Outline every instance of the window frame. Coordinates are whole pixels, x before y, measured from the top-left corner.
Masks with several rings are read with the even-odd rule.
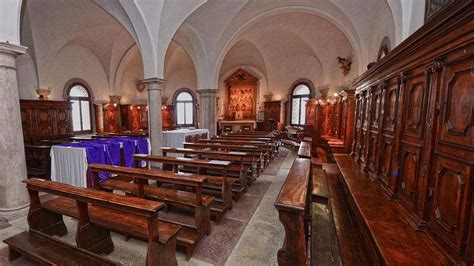
[[[293,126],[303,126],[306,124],[306,120],[302,125],[301,120],[302,115],[301,111],[301,107],[303,103],[303,98],[307,98],[307,100],[311,99],[312,95],[312,88],[308,83],[304,82],[298,82],[293,87],[291,91],[290,98],[290,125]],[[292,116],[294,107],[293,104],[293,99],[299,99],[300,106],[299,109],[298,123],[293,123],[293,121]],[[305,86],[309,89],[309,93],[307,94],[298,95],[294,95],[296,88],[301,85]],[[303,115],[306,115],[306,111],[305,113]]]
[[[191,89],[185,88],[183,88],[176,91],[173,98],[173,105],[175,121],[175,125],[178,127],[184,128],[191,127],[195,127],[197,121],[196,120],[196,98],[194,94]],[[178,121],[178,103],[183,103],[184,105],[184,124],[179,124]],[[192,107],[192,123],[188,124],[186,124],[186,103],[191,103]],[[187,93],[191,96],[192,100],[178,100],[178,96],[182,93]]]
[[[84,84],[80,82],[73,82],[75,83],[71,83],[68,87],[67,94],[67,99],[72,109],[72,101],[75,100],[79,101],[79,105],[80,121],[81,130],[75,131],[74,132],[72,110],[71,108],[71,131],[75,134],[92,133],[93,131],[92,109],[92,98],[91,93],[88,87]],[[81,102],[85,102],[85,101],[89,102],[89,113],[90,129],[88,130],[84,130],[83,127],[83,117],[82,106]],[[80,86],[86,90],[88,94],[88,97],[74,96],[70,96],[71,91],[74,86]]]

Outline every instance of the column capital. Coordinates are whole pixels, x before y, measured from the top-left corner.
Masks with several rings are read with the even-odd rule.
[[[161,90],[161,87],[159,86],[154,87],[150,86],[148,86],[149,85],[153,84],[162,85],[166,83],[166,81],[167,80],[155,77],[153,78],[149,78],[141,80],[141,82],[147,85],[147,90]]]
[[[202,96],[205,95],[217,94],[218,90],[219,89],[198,89],[197,92],[198,93]]]
[[[13,55],[14,56],[21,55],[19,54],[24,54],[28,48],[25,46],[17,45],[9,43],[4,42],[0,42],[0,53],[4,53]]]

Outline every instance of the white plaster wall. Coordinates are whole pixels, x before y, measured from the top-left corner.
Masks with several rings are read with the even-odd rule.
[[[136,46],[133,46],[122,62],[123,66],[123,70],[120,65],[117,75],[119,75],[118,80],[120,80],[118,84],[116,84],[114,89],[112,90],[114,94],[122,95],[121,103],[126,104],[146,104],[147,100],[147,93],[146,89],[140,92],[136,89],[138,81],[142,80],[144,76],[143,62],[141,58],[140,52]]]
[[[197,88],[197,77],[195,67],[193,62],[191,58],[185,50],[180,45],[175,42],[171,42],[174,43],[170,46],[166,56],[165,71],[165,77],[166,82],[165,86],[162,92],[163,97],[169,98],[167,104],[171,104],[173,95],[178,89],[183,88],[188,88],[196,92]],[[199,98],[198,94],[196,98]]]
[[[51,66],[51,76],[48,85],[52,90],[50,98],[53,100],[64,100],[63,95],[64,87],[68,81],[74,78],[82,79],[89,84],[96,101],[107,101],[109,100],[108,96],[110,92],[108,85],[108,81],[104,69],[96,56],[87,49],[80,46],[72,45],[67,45],[58,53]]]
[[[373,17],[371,24],[372,26],[372,34],[370,35],[369,52],[368,62],[376,62],[381,42],[386,35],[389,39],[392,46],[391,48],[392,50],[396,43],[395,38],[395,31],[394,22],[390,8],[388,4],[384,1],[378,1],[376,5],[375,5]]]
[[[330,94],[340,87],[346,85],[358,75],[358,62],[353,56],[353,49],[348,39],[335,25],[320,17],[304,13],[288,13],[270,17],[256,24],[242,35],[242,39],[230,50],[223,61],[219,77],[219,94],[223,105],[225,94],[224,80],[229,76],[224,74],[230,69],[240,66],[254,68],[264,76],[260,80],[265,82],[265,88],[260,83],[259,101],[263,103],[263,95],[272,92],[274,100],[286,100],[291,86],[295,81],[303,78],[311,80],[316,87],[330,87]],[[338,56],[354,59],[351,72],[345,77],[337,61]],[[316,91],[316,96],[320,93]]]

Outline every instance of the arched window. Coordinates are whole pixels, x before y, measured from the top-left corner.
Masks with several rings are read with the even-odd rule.
[[[304,125],[306,121],[305,122],[306,106],[306,102],[310,99],[311,95],[311,89],[307,84],[303,83],[298,83],[293,89],[291,96],[291,125]]]
[[[88,133],[92,132],[91,119],[91,97],[89,92],[86,87],[81,84],[75,83],[70,86],[68,93],[68,100],[71,104],[72,108],[72,116],[73,132],[78,133]]]
[[[195,125],[195,99],[192,93],[187,89],[183,89],[176,92],[174,99],[175,107],[176,125],[182,127],[191,127]]]

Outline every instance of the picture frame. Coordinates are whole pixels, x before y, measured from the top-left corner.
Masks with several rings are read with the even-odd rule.
[[[425,20],[424,22],[426,23],[432,19],[435,16],[448,6],[451,3],[455,1],[453,0],[426,0],[425,9]]]

